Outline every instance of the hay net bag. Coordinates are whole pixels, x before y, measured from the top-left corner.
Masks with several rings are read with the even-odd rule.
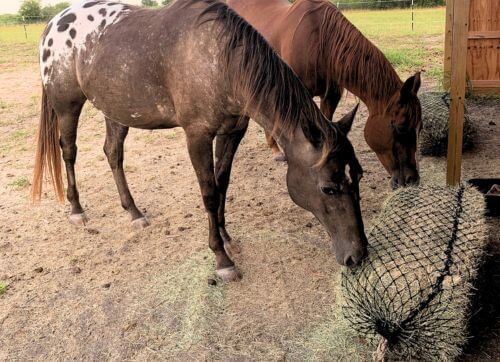
[[[415,357],[425,360],[452,359],[459,355],[467,337],[467,324],[470,300],[477,269],[481,263],[485,248],[484,215],[484,198],[476,189],[463,186],[456,188],[429,186],[408,188],[395,192],[386,202],[384,209],[375,222],[368,236],[369,244],[369,257],[359,268],[343,268],[341,286],[342,290],[341,303],[343,315],[356,332],[373,344],[383,342],[389,354],[399,358]]]
[[[422,155],[437,156],[442,156],[446,155],[448,138],[448,124],[451,98],[448,92],[423,92],[419,97],[422,108],[422,119],[423,127],[419,137],[419,150]],[[475,132],[473,123],[470,119],[467,111],[467,107],[464,106],[463,143],[463,150],[472,149]]]

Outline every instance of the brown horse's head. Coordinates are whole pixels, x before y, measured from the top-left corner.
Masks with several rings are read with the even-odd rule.
[[[370,147],[375,151],[382,164],[391,175],[391,186],[395,188],[419,183],[419,175],[416,157],[417,139],[422,126],[421,115],[421,106],[417,96],[417,93],[421,83],[420,78],[420,72],[406,80],[401,88],[391,98],[385,110],[380,114],[370,115],[365,128],[365,138]]]
[[[286,150],[289,163],[287,178],[288,190],[292,199],[296,204],[313,213],[327,230],[332,239],[333,247],[337,260],[341,265],[353,266],[358,264],[366,254],[367,241],[364,230],[359,201],[359,181],[362,176],[362,169],[355,155],[353,147],[346,136],[350,129],[358,106],[333,126],[337,131],[335,149],[326,153],[320,147],[316,147],[308,142],[294,142],[294,146]]]

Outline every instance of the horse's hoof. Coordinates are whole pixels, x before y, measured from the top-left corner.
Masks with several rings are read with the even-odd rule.
[[[69,217],[69,219],[70,223],[76,226],[80,227],[85,226],[88,221],[88,219],[85,214],[86,213],[81,213],[77,214],[71,214]]]
[[[286,162],[287,160],[286,155],[282,152],[280,152],[275,154],[274,160],[278,162]]]
[[[132,224],[133,228],[138,230],[143,229],[150,225],[150,224],[147,218],[146,217],[142,217],[132,221]]]
[[[235,254],[237,254],[241,253],[241,249],[240,245],[236,243],[231,240],[224,242],[224,248],[229,257],[232,259]]]
[[[238,281],[241,279],[241,275],[236,268],[237,267],[231,266],[233,267],[229,267],[216,270],[216,275],[223,280],[223,282],[229,283],[228,282]]]

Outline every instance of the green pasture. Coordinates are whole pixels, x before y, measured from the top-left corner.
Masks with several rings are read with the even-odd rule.
[[[378,10],[348,10],[344,11],[345,16],[382,50],[403,77],[417,70],[423,69],[427,71],[425,76],[432,79],[440,79],[442,75],[443,42],[444,38],[445,8],[422,8],[413,10],[413,30],[412,26],[412,11],[408,9]],[[0,25],[0,66],[7,65],[8,69],[26,65],[33,65],[37,63],[37,43],[45,24],[11,25]]]

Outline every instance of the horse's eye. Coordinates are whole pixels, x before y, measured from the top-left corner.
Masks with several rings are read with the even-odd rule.
[[[327,195],[335,195],[340,193],[341,192],[339,187],[331,186],[322,186],[321,189],[322,193],[326,194]]]

